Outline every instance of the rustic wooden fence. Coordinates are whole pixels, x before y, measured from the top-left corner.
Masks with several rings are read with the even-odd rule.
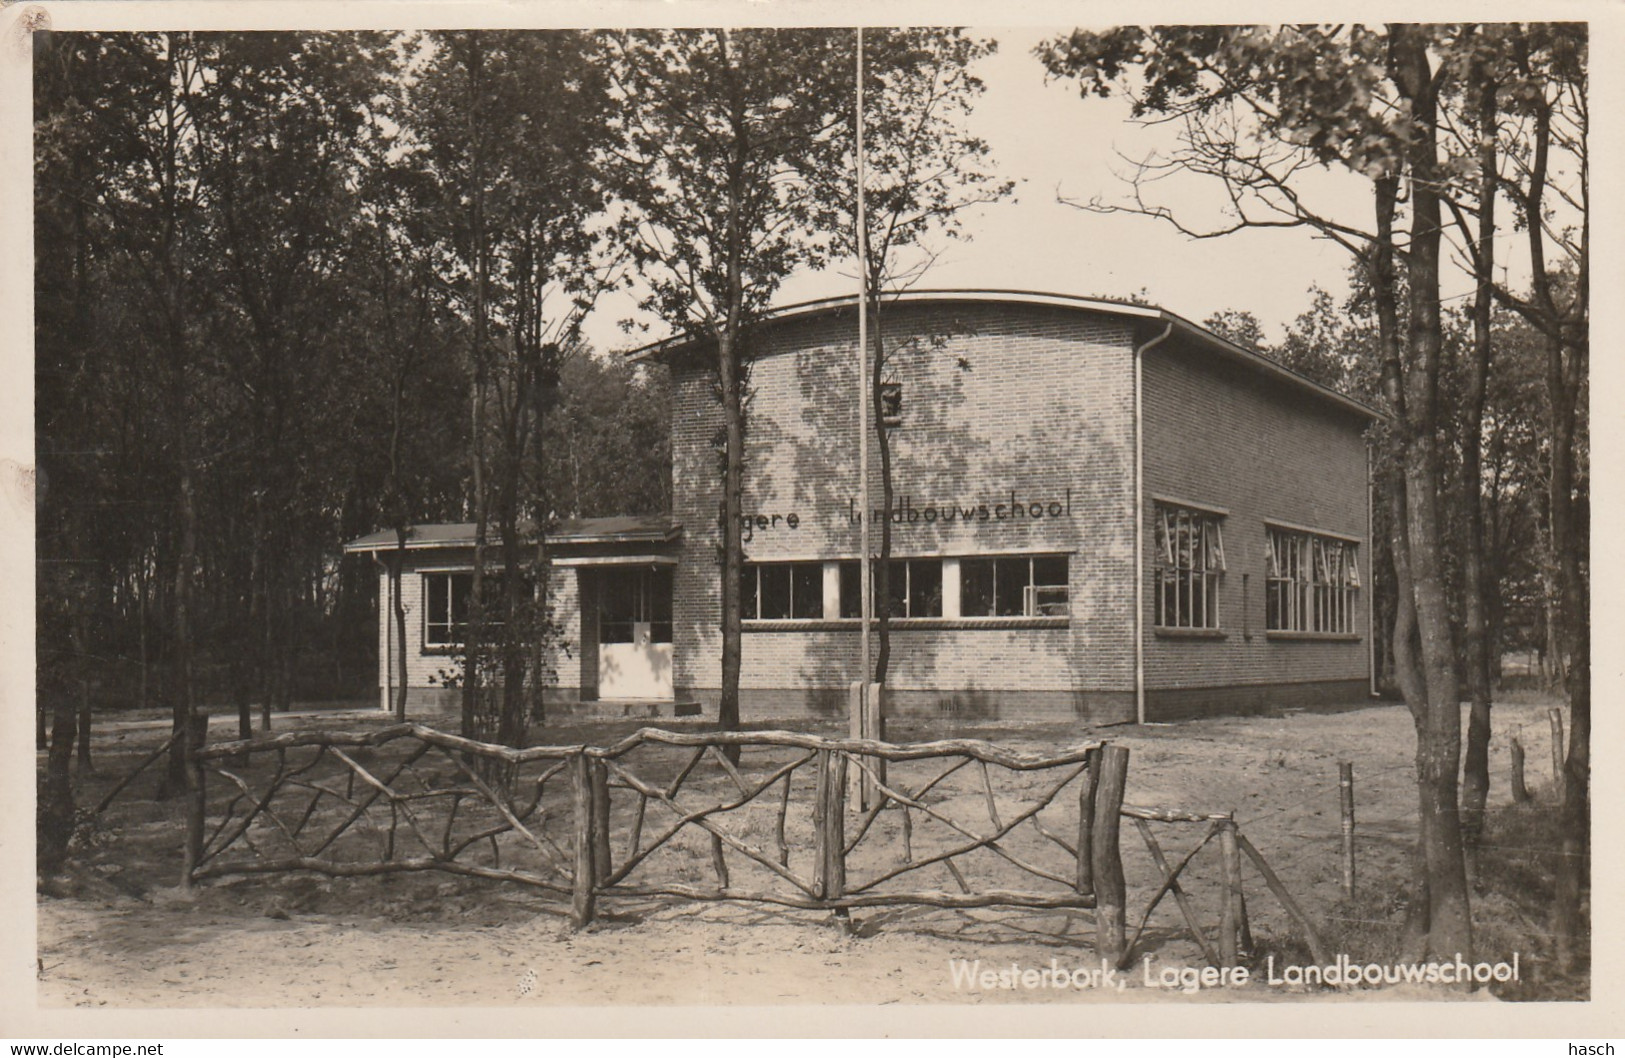
[[[1132,819],[1162,879],[1149,899],[1133,935],[1124,948],[1118,966],[1124,966],[1143,935],[1151,916],[1164,897],[1172,894],[1191,935],[1212,967],[1236,966],[1255,953],[1242,877],[1243,857],[1249,860],[1290,919],[1299,927],[1316,962],[1325,963],[1331,960],[1317,929],[1258,849],[1242,833],[1233,812],[1203,813],[1123,805],[1122,816]],[[1219,848],[1221,885],[1219,920],[1211,942],[1179,879],[1199,853],[1217,838]],[[1168,824],[1187,833],[1191,827],[1204,825],[1202,833],[1176,863],[1170,862],[1151,824]]]
[[[654,897],[755,902],[847,914],[851,909],[906,905],[1094,910],[1099,952],[1116,962],[1126,957],[1123,871],[1119,845],[1128,750],[1097,742],[1051,756],[1018,753],[975,739],[896,744],[779,732],[681,733],[646,728],[612,745],[506,748],[404,723],[367,733],[291,732],[270,739],[205,744],[200,723],[189,746],[189,805],[183,885],[232,874],[307,870],[337,877],[432,871],[521,883],[568,900],[577,926],[594,921],[601,900]],[[866,811],[847,798],[854,774],[867,776],[878,796]]]

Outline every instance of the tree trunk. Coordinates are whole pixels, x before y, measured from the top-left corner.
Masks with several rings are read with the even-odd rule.
[[[524,621],[523,579],[520,575],[523,563],[517,518],[518,455],[511,448],[505,455],[504,480],[499,507],[499,530],[503,560],[503,626],[501,638],[502,650],[503,686],[501,690],[501,707],[497,725],[496,740],[501,745],[521,747],[525,738],[527,650],[524,639],[528,622]]]
[[[144,556],[136,575],[138,610],[138,625],[139,676],[137,709],[144,710],[148,707],[149,693],[150,667],[147,616],[149,584],[145,569]]]
[[[484,607],[484,578],[488,525],[488,509],[485,476],[485,404],[489,378],[487,348],[487,287],[489,256],[486,233],[483,141],[478,115],[483,83],[483,44],[481,34],[472,31],[464,39],[467,80],[466,115],[471,157],[471,242],[474,267],[472,309],[473,320],[472,353],[474,374],[469,455],[475,521],[474,562],[468,617],[463,647],[462,730],[464,737],[484,739],[490,736],[481,689],[485,630]]]
[[[82,774],[93,774],[90,747],[91,727],[90,683],[85,673],[92,661],[85,633],[86,616],[81,612],[72,618],[69,635],[74,659],[68,670],[73,674],[67,682],[72,684],[77,692],[77,708],[74,727],[69,734],[70,743],[77,741],[79,766]]]
[[[886,351],[880,316],[881,300],[878,293],[878,276],[871,276],[869,313],[874,345],[870,391],[871,411],[879,459],[882,490],[880,537],[876,576],[874,583],[878,605],[876,611],[877,652],[874,664],[873,683],[884,685],[888,679],[891,650],[891,597],[892,513],[895,502],[895,488],[889,430],[884,421],[882,386],[884,378]],[[884,741],[884,734],[878,730],[867,735],[871,738]]]
[[[1472,247],[1476,287],[1473,311],[1473,340],[1469,358],[1460,436],[1461,462],[1457,503],[1463,532],[1462,577],[1462,655],[1470,710],[1463,775],[1462,820],[1465,841],[1475,846],[1481,835],[1489,788],[1488,750],[1491,731],[1491,678],[1488,593],[1489,585],[1485,572],[1486,536],[1482,494],[1482,433],[1492,349],[1492,321],[1494,274],[1495,197],[1498,184],[1496,85],[1483,84],[1479,101],[1480,173],[1478,230]]]
[[[734,334],[726,332],[718,337],[718,368],[722,385],[725,425],[722,521],[722,630],[721,693],[718,712],[718,727],[725,731],[737,730],[740,722],[739,693],[742,659],[741,585],[743,560],[742,522],[743,416],[741,384]]]
[[[1567,969],[1577,969],[1589,960],[1589,935],[1582,901],[1589,886],[1589,794],[1590,680],[1589,592],[1583,564],[1584,538],[1583,502],[1576,498],[1580,490],[1575,462],[1580,386],[1585,376],[1586,351],[1579,340],[1570,347],[1554,337],[1548,341],[1547,385],[1551,416],[1550,520],[1558,575],[1560,640],[1567,662],[1565,683],[1570,706],[1568,751],[1564,762],[1563,797],[1560,816],[1561,838],[1553,919],[1559,962]]]
[[[744,388],[744,260],[746,233],[741,230],[745,191],[745,154],[750,149],[748,116],[742,99],[733,99],[730,114],[734,144],[728,162],[725,226],[727,300],[721,331],[717,335],[718,376],[725,422],[722,527],[722,637],[721,688],[718,712],[718,727],[725,731],[737,730],[740,722],[739,688],[742,662],[741,586],[743,562],[742,515],[742,485],[745,454]],[[723,69],[730,67],[729,34],[725,31],[716,31]],[[731,746],[724,751],[736,763],[739,748]]]
[[[531,640],[531,657],[532,687],[530,699],[530,717],[537,723],[545,723],[546,711],[544,692],[547,673],[547,647],[553,636],[548,603],[550,596],[550,559],[547,545],[546,504],[538,500],[535,506],[536,541],[534,563],[533,604],[536,616],[535,627]],[[536,431],[540,435],[540,422]]]
[[[390,560],[388,569],[389,587],[393,617],[395,679],[393,708],[396,721],[404,723],[407,719],[408,691],[407,644],[404,601],[401,594],[402,572],[405,564],[407,528],[397,520],[397,547]]]
[[[1471,927],[1456,788],[1460,749],[1460,718],[1449,617],[1442,576],[1438,502],[1437,387],[1441,341],[1438,295],[1439,198],[1425,187],[1434,170],[1432,135],[1425,135],[1407,151],[1412,202],[1409,316],[1405,348],[1401,348],[1392,226],[1400,181],[1393,175],[1376,180],[1378,238],[1373,247],[1373,278],[1382,353],[1382,385],[1394,418],[1389,441],[1397,475],[1390,494],[1391,540],[1398,592],[1394,645],[1396,677],[1412,713],[1416,733],[1419,863],[1418,893],[1408,924],[1415,950],[1440,956],[1471,955]],[[1393,73],[1422,128],[1430,131],[1433,108],[1426,53],[1413,28],[1391,26]]]
[[[1419,805],[1429,890],[1429,951],[1436,956],[1472,956],[1472,934],[1457,790],[1461,745],[1460,697],[1455,668],[1457,658],[1444,578],[1440,502],[1442,480],[1438,430],[1440,360],[1442,348],[1439,290],[1441,206],[1437,151],[1436,90],[1423,32],[1414,26],[1392,25],[1390,30],[1390,65],[1396,83],[1409,106],[1413,135],[1404,149],[1411,203],[1408,281],[1408,321],[1404,417],[1402,428],[1409,560],[1426,697],[1414,711],[1418,741],[1416,756]]]
[[[76,808],[74,803],[70,770],[76,723],[72,699],[58,688],[54,697],[51,732],[44,787],[39,806],[38,872],[42,874],[52,873],[59,869],[66,856],[73,828]]]
[[[186,789],[186,736],[194,710],[194,699],[190,613],[193,573],[196,561],[197,519],[192,473],[184,455],[179,480],[180,549],[175,572],[173,611],[173,639],[169,690],[173,731],[178,734],[167,762],[166,792],[178,793]]]

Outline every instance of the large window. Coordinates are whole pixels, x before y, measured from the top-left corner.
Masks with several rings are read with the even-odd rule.
[[[605,644],[638,643],[638,625],[648,624],[649,643],[672,643],[672,574],[669,568],[655,569],[608,569],[602,576],[599,603],[599,642]]]
[[[904,559],[890,561],[888,614],[894,618],[934,618],[943,616],[942,563],[941,559]],[[841,618],[861,618],[861,565],[855,561],[840,562],[840,584]],[[874,587],[878,591],[878,575]]]
[[[469,605],[472,588],[472,573],[426,573],[422,575],[426,602],[426,613],[424,629],[424,645],[433,647],[461,645],[466,637]]]
[[[741,591],[741,613],[744,620],[819,619],[824,616],[823,599],[822,564],[817,562],[748,564],[744,567]]]
[[[1268,585],[1266,595],[1266,630],[1350,634],[1356,631],[1356,599],[1360,587],[1356,543],[1305,532],[1268,527],[1267,536]]]
[[[1064,554],[989,558],[965,558],[960,561],[960,613],[966,617],[1066,616],[1068,612],[1068,560]]]
[[[471,606],[473,575],[471,571],[422,573],[425,603],[424,647],[449,648],[462,646],[466,640]],[[484,577],[485,623],[488,638],[492,631],[503,626],[504,577],[499,571],[488,571]],[[527,578],[525,590],[530,590]]]
[[[1194,509],[1159,503],[1155,513],[1156,626],[1173,629],[1216,629],[1220,627],[1219,587],[1225,567],[1224,549],[1220,515]]]

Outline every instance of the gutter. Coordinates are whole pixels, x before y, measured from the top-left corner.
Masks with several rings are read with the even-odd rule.
[[[1133,475],[1134,529],[1134,619],[1135,697],[1136,723],[1146,724],[1144,638],[1145,581],[1144,571],[1143,366],[1144,354],[1166,340],[1173,331],[1175,321],[1170,318],[1161,334],[1136,347],[1134,351],[1133,385],[1134,461]]]

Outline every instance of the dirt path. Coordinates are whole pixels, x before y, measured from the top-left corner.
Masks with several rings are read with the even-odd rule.
[[[244,879],[215,884],[190,899],[162,886],[176,871],[174,822],[130,814],[75,881],[61,881],[38,905],[41,1006],[423,1006],[598,1003],[691,1004],[1059,1002],[1294,998],[1295,990],[1256,983],[1186,995],[1146,985],[1138,967],[1116,988],[966,988],[962,972],[979,959],[979,969],[1098,968],[1090,916],[1053,912],[908,910],[856,917],[856,936],[835,929],[826,915],[727,905],[613,904],[605,920],[580,934],[569,931],[555,909],[524,891],[421,877],[370,880]],[[1413,814],[1408,713],[1387,705],[1327,714],[1201,721],[1173,726],[1111,729],[1108,736],[1131,749],[1129,800],[1212,811],[1235,808],[1241,825],[1312,914],[1352,913],[1339,902],[1337,760],[1356,761],[1362,884],[1375,894],[1402,887]],[[1546,758],[1544,704],[1498,706],[1493,789],[1506,796],[1507,733],[1521,726],[1533,785]],[[1142,947],[1157,968],[1202,965],[1171,901],[1154,915]],[[1134,833],[1123,834],[1132,930],[1157,875]],[[1288,935],[1291,926],[1250,872],[1247,891],[1254,929],[1263,937]],[[1207,923],[1216,919],[1216,856],[1195,861],[1188,886]],[[1078,732],[1035,726],[1005,730],[998,740],[1026,750],[1076,741]],[[991,736],[986,730],[893,724],[898,742],[945,734]],[[104,755],[107,767],[138,752],[137,735],[126,732],[127,747]],[[1471,998],[1457,991],[1417,991],[1428,999]],[[1410,993],[1388,989],[1354,996],[1396,998]],[[133,848],[152,859],[127,863]]]

